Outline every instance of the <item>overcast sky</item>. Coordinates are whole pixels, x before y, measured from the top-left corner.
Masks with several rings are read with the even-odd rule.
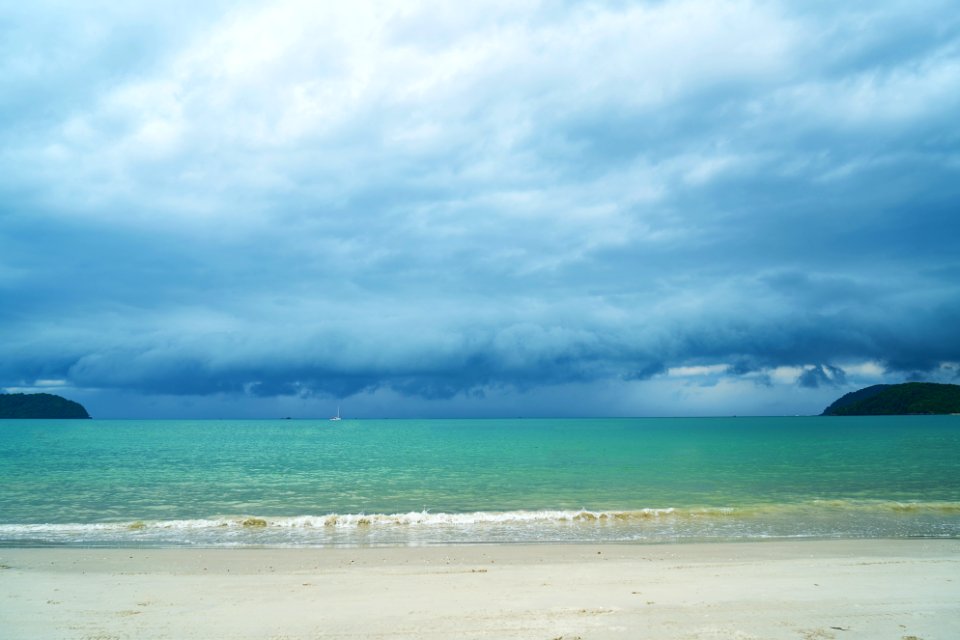
[[[960,15],[955,0],[746,2],[378,1],[84,3],[37,0],[0,9],[0,390],[55,392],[84,403],[95,417],[326,417],[340,404],[345,416],[678,415],[819,413],[837,395],[871,384],[915,379],[958,382],[960,360]]]

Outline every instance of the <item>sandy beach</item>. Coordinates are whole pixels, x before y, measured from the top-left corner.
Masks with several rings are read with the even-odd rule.
[[[960,637],[960,540],[860,540],[658,545],[487,545],[409,548],[247,549],[0,549],[0,615],[4,638],[71,638],[104,640],[118,638],[524,638],[554,640],[621,638],[694,639],[754,638],[935,640]]]

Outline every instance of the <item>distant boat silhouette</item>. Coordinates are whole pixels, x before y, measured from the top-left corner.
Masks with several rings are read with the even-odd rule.
[[[341,421],[340,410],[339,404],[337,408],[337,412],[336,416],[330,418],[329,420],[332,421]]]

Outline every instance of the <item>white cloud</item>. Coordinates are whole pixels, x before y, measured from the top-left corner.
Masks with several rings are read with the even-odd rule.
[[[886,372],[884,367],[879,363],[872,361],[856,363],[851,364],[847,363],[843,364],[842,368],[849,376],[861,378],[874,379],[881,379]]]
[[[667,375],[671,377],[698,377],[719,375],[725,373],[729,368],[729,364],[716,364],[712,365],[700,365],[690,366],[672,367],[667,370]]]
[[[102,216],[131,205],[129,189],[150,199],[181,201],[170,191],[218,189],[220,216],[235,215],[237,200],[228,195],[233,189],[248,194],[251,173],[279,173],[300,194],[310,182],[340,182],[340,198],[381,179],[399,185],[411,180],[405,165],[426,154],[431,157],[427,172],[451,162],[460,168],[443,179],[467,177],[466,189],[489,191],[507,175],[543,189],[545,176],[524,149],[531,137],[540,135],[561,115],[592,109],[666,103],[721,83],[775,73],[784,64],[793,35],[789,24],[767,9],[748,3],[723,4],[684,2],[615,10],[575,9],[537,21],[544,9],[533,2],[520,7],[493,6],[438,20],[443,29],[457,21],[458,36],[420,44],[416,38],[396,39],[395,29],[419,16],[450,13],[430,3],[417,9],[402,3],[358,2],[345,5],[292,2],[246,7],[224,14],[217,25],[195,35],[142,74],[118,76],[92,103],[79,103],[49,135],[66,153],[57,159],[66,198],[91,202],[86,214]],[[154,179],[157,172],[204,171],[202,185]],[[171,161],[168,167],[156,167],[159,159]],[[483,167],[499,167],[485,176]],[[276,189],[276,179],[262,188]]]
[[[951,51],[939,53],[918,63],[912,61],[895,68],[871,69],[837,79],[825,79],[790,87],[773,98],[778,104],[775,110],[794,113],[799,122],[806,122],[813,118],[822,126],[847,132],[862,130],[875,131],[887,128],[897,131],[912,125],[922,124],[948,117],[960,106],[960,51]]]

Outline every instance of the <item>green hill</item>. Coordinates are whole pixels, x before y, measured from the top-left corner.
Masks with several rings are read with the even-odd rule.
[[[893,385],[874,385],[845,395],[826,408],[822,415],[899,415],[922,414],[943,414],[960,413],[960,385],[912,382]]]
[[[0,394],[0,419],[33,419],[37,418],[52,419],[87,419],[91,417],[81,404],[56,395],[44,393],[30,394],[17,393],[15,394]]]

